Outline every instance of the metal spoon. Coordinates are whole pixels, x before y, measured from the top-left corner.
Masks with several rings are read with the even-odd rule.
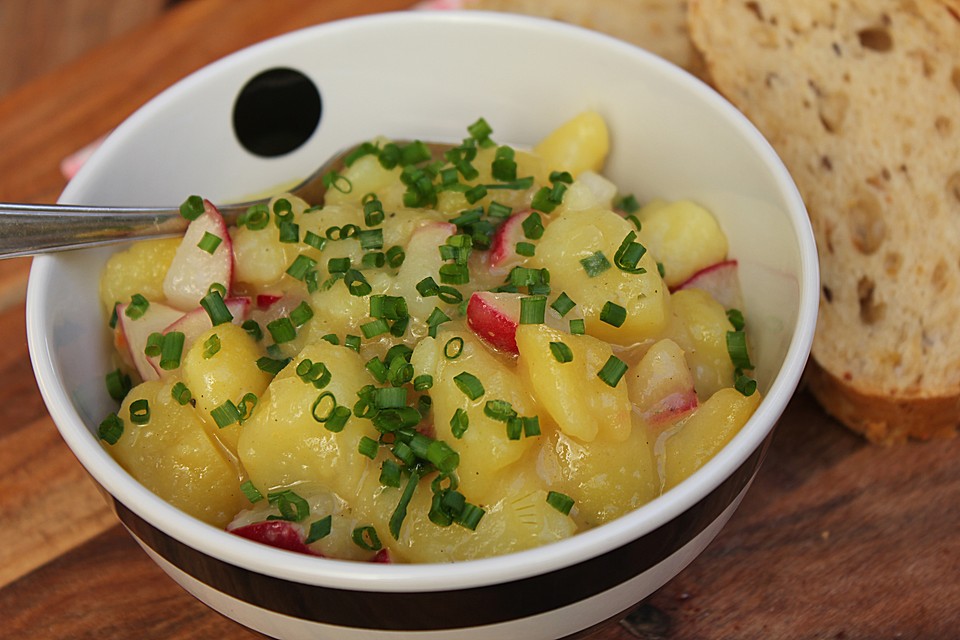
[[[113,207],[82,205],[43,205],[0,203],[0,259],[61,251],[140,239],[166,237],[183,234],[189,222],[181,216],[178,207]],[[355,145],[334,155],[297,186],[287,191],[311,203],[320,203],[326,190],[322,177],[330,171],[343,168],[345,158],[360,145]],[[240,203],[217,205],[227,224],[233,224],[250,206],[269,202],[269,197]],[[434,154],[453,147],[449,144],[427,143]],[[395,143],[402,146],[408,142],[399,140]]]

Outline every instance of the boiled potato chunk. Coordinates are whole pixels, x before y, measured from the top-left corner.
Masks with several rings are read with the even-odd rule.
[[[683,200],[665,204],[659,203],[642,209],[636,214],[642,225],[637,238],[664,267],[664,280],[668,286],[673,287],[681,284],[700,270],[725,259],[728,251],[727,238],[712,214],[704,208],[691,201]]]
[[[610,210],[597,209],[589,211],[573,212],[560,215],[547,226],[531,261],[534,266],[549,269],[552,289],[562,291],[575,301],[584,314],[587,333],[607,342],[624,345],[640,342],[661,332],[668,321],[668,290],[659,275],[656,263],[649,251],[640,259],[638,267],[645,269],[645,273],[630,273],[613,266],[615,254],[626,237],[634,228],[632,224]],[[609,301],[626,309],[626,317],[621,326],[617,327],[600,319],[602,310]],[[609,267],[592,276],[581,260],[592,260],[598,251],[608,261]]]
[[[366,467],[365,458],[358,453],[358,441],[365,435],[374,439],[378,435],[369,420],[351,415],[341,432],[330,431],[314,417],[313,406],[322,393],[332,393],[338,404],[352,409],[358,398],[357,393],[362,387],[373,382],[373,378],[367,373],[360,355],[348,348],[321,341],[307,346],[269,385],[250,418],[243,424],[238,445],[239,457],[251,480],[263,494],[283,488],[292,488],[301,483],[313,483],[341,496],[352,496],[356,494],[358,483]],[[331,374],[331,380],[322,390],[303,380],[296,374],[296,367],[304,359],[326,364]],[[329,396],[317,410],[319,415],[326,415],[332,401]]]
[[[111,256],[106,265],[100,280],[100,298],[106,313],[110,315],[116,302],[128,302],[133,294],[139,293],[151,300],[162,300],[164,296],[163,291],[163,282],[180,242],[179,238],[147,240],[134,243],[127,249]]]
[[[726,388],[718,391],[712,396],[674,432],[666,438],[664,458],[665,489],[674,487],[702,466],[732,439],[753,414],[762,399],[758,391],[747,397],[732,388]]]
[[[183,380],[195,401],[198,413],[224,444],[235,454],[241,427],[237,422],[219,430],[211,415],[212,411],[229,401],[239,405],[246,394],[251,393],[259,397],[272,379],[270,375],[260,370],[256,363],[262,352],[252,337],[238,325],[226,323],[212,328],[199,335],[187,352],[183,359],[181,372]],[[221,346],[217,352],[209,355],[207,344],[215,336]]]
[[[506,365],[469,331],[441,331],[436,338],[427,337],[418,344],[411,359],[417,375],[428,374],[433,376],[433,386],[430,391],[433,402],[434,426],[437,438],[444,441],[460,454],[460,462],[457,472],[461,482],[460,491],[472,501],[483,502],[490,499],[490,487],[499,471],[517,460],[537,442],[536,437],[521,437],[513,441],[508,437],[506,423],[491,417],[485,412],[486,402],[500,400],[510,403],[517,416],[532,416],[542,412],[539,404],[514,370]],[[484,396],[472,401],[457,385],[455,377],[464,372],[474,375],[483,384]],[[469,426],[459,439],[452,433],[451,420],[458,409],[466,413]],[[451,340],[463,340],[462,352],[454,359],[447,358],[443,352]]]
[[[402,170],[399,166],[389,169],[384,168],[380,163],[377,154],[370,154],[359,158],[341,172],[342,180],[337,182],[334,187],[329,188],[324,196],[325,204],[342,204],[347,203],[360,204],[366,194],[375,193],[386,207],[394,209],[402,205],[402,199],[406,188],[399,180]],[[381,144],[387,141],[381,140]]]
[[[561,432],[552,433],[541,451],[539,468],[551,488],[562,492],[574,499],[576,520],[589,528],[616,518],[646,503],[659,495],[660,483],[656,462],[644,428],[639,425],[630,432],[627,441],[598,438],[586,444]]]
[[[671,297],[671,308],[672,320],[665,334],[684,350],[689,367],[693,374],[695,388],[700,399],[707,398],[723,387],[732,387],[734,369],[726,343],[726,333],[734,330],[727,317],[724,307],[704,291],[697,289],[676,291]]]
[[[604,118],[594,111],[587,111],[558,126],[535,146],[534,152],[542,158],[547,166],[555,170],[568,171],[575,177],[584,171],[600,171],[609,151],[609,134]]]
[[[612,354],[611,346],[597,339],[584,335],[571,335],[543,325],[519,325],[516,334],[519,356],[518,364],[524,378],[533,390],[535,396],[562,432],[585,442],[592,442],[601,435],[614,441],[624,441],[629,437],[631,426],[631,406],[626,385],[622,381],[615,387],[610,387],[597,375]],[[550,347],[550,342],[562,342],[568,346],[573,355],[572,361],[560,363],[554,356]]]
[[[500,555],[535,547],[571,536],[578,529],[572,518],[561,513],[546,502],[547,491],[533,483],[527,484],[524,478],[512,483],[513,490],[499,498],[494,503],[482,505],[486,511],[474,532],[455,523],[445,527],[434,524],[428,517],[432,499],[429,477],[421,480],[410,503],[397,540],[389,532],[389,520],[401,495],[401,489],[392,488],[380,489],[375,474],[371,474],[360,497],[360,510],[369,515],[381,541],[396,561],[421,563],[460,561]]]
[[[140,383],[127,395],[118,413],[124,424],[123,434],[115,445],[103,444],[113,456],[138,482],[165,500],[189,514],[212,525],[223,527],[231,520],[236,512],[248,504],[240,488],[240,472],[226,450],[214,440],[191,405],[181,405],[174,400],[171,393],[175,380]],[[149,421],[145,424],[135,424],[130,418],[130,405],[137,400],[146,400],[149,407]]]

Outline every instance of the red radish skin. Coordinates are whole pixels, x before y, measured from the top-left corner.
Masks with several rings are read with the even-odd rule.
[[[183,315],[175,322],[166,327],[162,332],[166,334],[172,331],[179,331],[185,334],[184,353],[198,336],[213,326],[208,313],[203,307],[198,307]],[[232,297],[223,301],[233,317],[233,324],[241,324],[246,318],[252,303],[249,297]]]
[[[232,242],[222,216],[213,204],[204,200],[204,212],[190,223],[178,248],[163,283],[164,294],[169,304],[184,311],[188,311],[196,307],[213,284],[220,284],[228,289],[225,297],[229,297],[234,265]],[[221,241],[212,254],[198,246],[206,233],[217,236]]]
[[[516,244],[527,240],[522,225],[524,220],[530,215],[530,211],[522,211],[512,215],[498,227],[494,234],[489,252],[489,271],[495,275],[506,275],[515,266],[521,263],[525,259],[516,252]]]
[[[698,397],[694,390],[678,392],[665,396],[640,415],[650,426],[659,427],[673,423],[697,409],[699,405]]]
[[[256,305],[259,310],[267,310],[284,296],[280,294],[258,294],[256,298]]]
[[[694,288],[706,291],[726,308],[742,308],[742,299],[738,274],[738,264],[736,260],[727,260],[706,267],[697,272],[678,286],[674,287],[672,291]]]
[[[137,319],[131,319],[126,313],[129,303],[123,303],[117,306],[117,316],[118,320],[116,330],[120,335],[114,340],[117,345],[126,345],[128,359],[134,366],[143,381],[156,380],[160,379],[162,372],[158,364],[154,359],[148,358],[144,352],[149,336],[154,333],[163,333],[167,327],[183,318],[183,312],[161,303],[151,302],[144,315]]]
[[[322,555],[312,550],[303,540],[303,534],[300,528],[291,522],[280,520],[274,520],[249,524],[229,531],[233,534],[274,547],[295,552],[322,557]]]
[[[468,302],[466,317],[469,328],[480,338],[495,348],[513,354],[517,354],[516,331],[519,321],[521,294],[497,293],[482,291],[473,293]]]

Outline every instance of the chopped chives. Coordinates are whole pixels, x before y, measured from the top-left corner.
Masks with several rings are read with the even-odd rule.
[[[595,277],[599,275],[610,268],[611,264],[601,251],[597,251],[592,254],[580,260],[580,262],[589,277]]]
[[[213,334],[204,341],[202,355],[203,359],[210,359],[220,351],[221,347],[221,342],[219,337],[217,334]]]
[[[284,316],[268,323],[267,326],[268,331],[276,344],[281,344],[292,341],[296,338],[296,329],[293,323],[289,317]]]
[[[178,381],[171,389],[171,396],[179,405],[186,405],[191,401],[192,395],[189,389],[182,381]]]
[[[568,496],[562,493],[554,491],[549,491],[546,498],[546,501],[549,505],[565,515],[569,515],[571,510],[574,505],[574,500]]]
[[[382,223],[385,217],[381,201],[375,196],[364,202],[363,207],[364,211],[365,223],[368,227],[373,227]]]
[[[452,434],[455,438],[460,439],[466,431],[469,425],[469,415],[461,408],[457,408],[450,421],[450,425]]]
[[[197,245],[200,249],[212,255],[221,243],[223,239],[218,236],[207,231],[206,230]]]
[[[407,390],[402,387],[388,387],[384,388],[378,388],[373,391],[373,403],[375,407],[380,409],[395,408],[400,408],[406,406],[407,400]]]
[[[194,220],[204,213],[205,207],[203,199],[199,196],[195,195],[191,195],[179,206],[180,215],[187,220],[192,221]]]
[[[275,359],[267,356],[263,356],[258,359],[256,363],[258,368],[262,371],[274,375],[278,374],[290,361],[290,358],[280,359]]]
[[[266,228],[269,223],[270,217],[270,213],[266,205],[261,204],[250,207],[242,216],[243,224],[249,229],[254,231]]]
[[[163,334],[158,332],[153,332],[148,336],[146,344],[144,348],[144,354],[148,357],[153,358],[159,356],[160,354],[163,341]]]
[[[353,335],[347,334],[344,339],[344,346],[355,351],[359,353],[361,344],[361,340],[360,336]]]
[[[466,502],[457,520],[458,524],[470,530],[475,530],[485,513],[483,509],[475,505]]]
[[[736,331],[742,331],[745,327],[745,321],[742,311],[732,308],[726,311],[726,315],[728,320]]]
[[[469,269],[466,264],[445,264],[440,267],[439,272],[441,283],[451,285],[459,285],[469,283],[470,279]]]
[[[516,412],[508,401],[497,399],[486,401],[484,408],[484,413],[489,417],[498,421],[504,422],[513,417],[517,416]]]
[[[387,263],[390,267],[395,269],[400,267],[404,261],[405,257],[405,252],[402,247],[394,246],[386,251],[386,259]]]
[[[163,341],[161,347],[159,366],[165,370],[173,370],[180,366],[181,358],[185,341],[185,333],[178,331],[170,331],[164,335]]]
[[[519,324],[541,324],[545,321],[546,296],[530,296],[521,298]]]
[[[428,446],[424,457],[438,469],[442,473],[447,474],[451,473],[458,467],[460,458],[458,453],[454,450],[446,443],[440,440],[433,440]]]
[[[749,397],[757,390],[757,381],[751,377],[741,374],[736,376],[733,387],[743,395]]]
[[[612,354],[603,367],[597,374],[600,379],[609,386],[616,387],[622,377],[626,373],[628,366],[624,362]]]
[[[304,541],[305,544],[310,544],[324,538],[330,534],[332,529],[332,515],[328,515],[323,518],[312,522],[307,535]]]
[[[433,384],[433,377],[428,374],[422,374],[417,376],[413,379],[414,389],[416,391],[424,391],[432,388]]]
[[[360,329],[366,339],[370,339],[383,334],[389,332],[390,328],[388,324],[384,319],[376,318],[369,322],[360,325]]]
[[[248,480],[239,485],[241,490],[250,503],[255,503],[261,501],[264,497],[260,491],[256,487],[252,481]]]
[[[523,420],[519,417],[515,416],[507,419],[506,422],[506,435],[509,440],[518,440],[521,438],[523,431]]]
[[[311,319],[314,315],[313,309],[305,299],[295,308],[290,312],[289,317],[292,323],[297,327],[301,326]]]
[[[216,290],[212,290],[205,295],[200,301],[200,305],[205,309],[210,319],[213,326],[231,322],[234,318],[226,305],[220,292]]]
[[[263,337],[263,332],[261,326],[254,320],[250,319],[243,322],[241,326],[254,340],[259,342]]]
[[[443,302],[450,304],[455,304],[463,301],[463,294],[458,290],[451,286],[441,285],[436,296]]]
[[[480,380],[470,373],[464,371],[457,375],[453,379],[455,384],[466,396],[472,400],[476,400],[484,395],[484,389]]]
[[[573,353],[569,346],[562,342],[558,341],[550,341],[549,347],[553,356],[557,362],[566,363],[573,361]]]
[[[559,296],[554,301],[550,306],[562,317],[566,315],[571,310],[577,305],[565,292],[561,292]]]
[[[136,320],[142,317],[149,307],[150,301],[141,294],[137,293],[131,296],[131,301],[127,306],[125,310],[125,315],[133,320]]]
[[[607,301],[602,308],[600,315],[600,320],[614,327],[621,327],[625,321],[627,316],[627,312],[625,308],[611,301]]]
[[[422,297],[429,297],[435,295],[440,292],[439,286],[432,277],[428,276],[416,284],[416,288]]]
[[[538,239],[542,237],[544,230],[544,228],[540,214],[536,212],[532,212],[522,221],[522,227],[525,237],[529,239]]]
[[[754,369],[750,360],[747,348],[746,335],[744,331],[728,331],[726,334],[726,342],[727,348],[731,361],[736,369],[745,370]]]
[[[304,234],[303,242],[307,245],[315,249],[322,251],[325,247],[327,239],[309,230]]]
[[[407,508],[419,481],[419,475],[416,471],[412,471],[398,502],[389,520],[388,527],[390,532],[394,539],[398,539],[403,521],[407,514]]]
[[[106,442],[111,445],[115,445],[123,434],[124,428],[123,420],[118,417],[116,413],[111,413],[98,425],[98,438]]]
[[[375,356],[365,363],[365,367],[378,382],[382,383],[386,382],[388,372],[386,367],[380,359]]]
[[[346,273],[351,265],[351,259],[348,257],[343,257],[339,258],[332,258],[328,260],[328,271],[330,274],[341,273]]]
[[[466,190],[464,193],[465,198],[469,204],[473,204],[484,198],[487,194],[487,189],[484,185],[480,184]]]
[[[290,489],[281,491],[268,493],[267,498],[269,504],[277,508],[280,512],[280,516],[268,516],[268,520],[274,519],[280,519],[295,522],[300,522],[306,519],[309,515],[309,505],[305,499]]]
[[[151,414],[148,400],[143,398],[132,401],[129,407],[129,411],[130,421],[135,424],[141,425],[146,424],[149,422]]]
[[[361,259],[361,266],[368,268],[379,268],[383,267],[386,261],[385,254],[379,251],[368,252],[363,255]]]
[[[446,359],[451,360],[458,358],[461,355],[464,348],[464,341],[460,336],[455,336],[447,341],[444,346],[443,352]]]
[[[296,279],[302,281],[306,278],[307,274],[314,270],[317,264],[317,261],[303,254],[300,254],[295,258],[286,271],[287,274]]]
[[[120,369],[116,369],[106,374],[105,379],[107,390],[110,397],[120,403],[132,388],[132,384],[130,376],[124,373]]]
[[[359,270],[353,269],[348,269],[344,276],[344,282],[352,296],[360,297],[366,296],[372,292],[372,287],[368,282],[363,274]]]
[[[523,417],[521,418],[523,426],[524,437],[533,437],[541,434],[541,431],[538,416],[534,415],[535,416]]]
[[[371,460],[375,459],[379,448],[379,443],[375,440],[367,436],[362,436],[358,444],[358,452]]]
[[[327,515],[310,523],[310,529],[307,533],[307,537],[303,541],[304,544],[311,544],[328,536],[333,528],[333,515]]]
[[[351,534],[351,538],[354,543],[361,548],[368,551],[378,551],[382,548],[382,544],[378,536],[374,527],[370,525],[356,527]]]
[[[515,246],[515,250],[517,254],[526,257],[531,257],[535,255],[535,250],[536,248],[534,244],[527,242],[518,242]]]
[[[512,214],[512,208],[495,201],[489,204],[487,208],[487,213],[488,217],[506,219]]]
[[[639,210],[641,205],[633,194],[628,194],[621,197],[614,207],[630,214],[634,213]],[[628,220],[631,217],[636,217],[634,216],[628,216]]]
[[[381,484],[388,487],[400,487],[401,470],[400,466],[394,461],[389,459],[383,461],[379,478]]]
[[[646,273],[646,269],[637,266],[639,262],[646,253],[646,248],[641,244],[634,241],[637,236],[636,232],[631,230],[624,238],[614,257],[614,263],[618,269],[628,273],[637,274]]]
[[[379,228],[376,229],[371,229],[361,230],[358,234],[362,250],[375,250],[383,248],[383,230]]]
[[[240,418],[239,421],[241,424],[250,418],[259,400],[255,393],[250,392],[245,394],[237,406],[240,414]]]
[[[213,409],[210,413],[211,416],[219,428],[224,428],[240,420],[241,414],[238,408],[231,400],[227,400],[221,405]]]
[[[582,319],[570,319],[569,325],[570,333],[574,335],[581,335],[585,334],[585,321]]]

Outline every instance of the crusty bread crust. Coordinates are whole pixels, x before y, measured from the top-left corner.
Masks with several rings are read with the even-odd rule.
[[[688,34],[686,20],[686,0],[463,0],[463,8],[508,12],[549,18],[589,28],[619,38],[648,50],[696,75],[703,74],[703,63]]]
[[[960,0],[690,0],[688,17],[692,39],[705,58],[709,76],[714,85],[758,126],[780,155],[795,180],[807,206],[820,253],[822,293],[810,381],[812,392],[832,415],[873,441],[887,443],[952,434],[960,419],[960,85]]]

